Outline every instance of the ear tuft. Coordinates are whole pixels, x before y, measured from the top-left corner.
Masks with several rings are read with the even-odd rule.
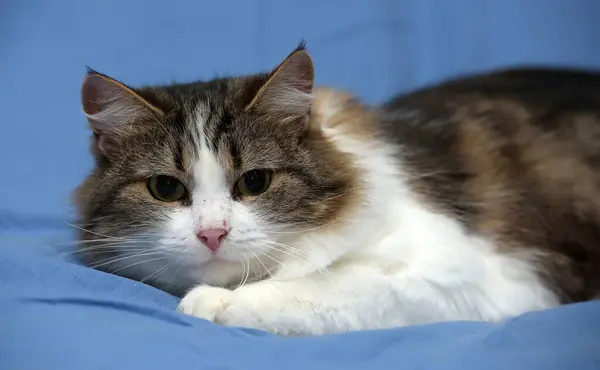
[[[307,43],[305,39],[302,39],[299,43],[298,45],[292,54],[295,52],[302,50],[306,51],[306,45]]]

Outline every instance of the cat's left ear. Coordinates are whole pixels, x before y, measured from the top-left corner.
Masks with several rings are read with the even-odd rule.
[[[312,58],[305,48],[304,43],[301,43],[296,50],[289,55],[270,75],[268,79],[259,90],[252,101],[246,106],[245,110],[252,110],[269,116],[283,123],[292,123],[297,125],[302,131],[306,130],[308,123],[312,102],[314,82],[314,67]]]
[[[96,138],[96,146],[104,156],[109,157],[123,147],[125,139],[138,127],[139,123],[159,117],[164,114],[162,110],[153,105],[141,96],[139,92],[112,78],[98,72],[89,69],[83,83],[81,92],[82,106]]]

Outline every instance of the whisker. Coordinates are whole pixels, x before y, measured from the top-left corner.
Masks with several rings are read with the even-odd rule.
[[[60,244],[49,246],[53,248],[68,247],[74,247],[80,250],[92,249],[97,246],[104,245],[103,243],[108,243],[116,245],[122,244],[123,245],[127,245],[137,243],[150,243],[150,241],[142,240],[126,240],[104,239],[97,239],[86,243],[70,243]]]
[[[169,286],[177,276],[183,267],[184,265],[184,257],[188,254],[191,249],[192,253],[192,257],[194,254],[194,249],[191,245],[186,245],[181,253],[177,253],[175,254],[175,258],[173,262],[173,264],[177,263],[179,265],[177,269],[172,273],[167,283]],[[158,279],[158,275],[157,277],[152,281],[156,281]]]
[[[312,262],[308,260],[306,254],[297,249],[285,244],[278,242],[272,241],[268,241],[268,243],[271,247],[273,249],[289,256],[293,257],[302,261],[307,262],[312,264]]]
[[[179,255],[176,259],[179,266],[171,276],[168,282],[169,285],[177,276],[183,267],[183,258],[180,256]]]
[[[154,281],[159,278],[161,274],[165,272],[174,265],[175,262],[171,262],[162,267],[158,269],[153,273],[142,279],[140,281],[145,283],[146,281],[150,282]]]
[[[74,241],[58,244],[50,245],[46,246],[50,248],[67,247],[74,246],[83,244],[98,243],[96,242],[110,241],[112,242],[116,240],[113,238],[97,238],[99,239],[95,239],[79,240]]]
[[[117,272],[140,264],[145,263],[166,259],[168,257],[163,256],[161,257],[159,257],[141,261],[127,265],[115,270],[111,271],[111,273],[116,274]]]
[[[266,233],[271,234],[298,234],[315,231],[321,229],[341,220],[340,218],[336,218],[324,224],[312,228],[306,229],[295,230],[283,231],[274,231],[266,229],[263,229]]]
[[[305,225],[311,225],[314,223],[314,219],[310,221],[304,221],[285,223],[281,223],[270,225],[265,225],[260,228],[264,231],[277,230],[278,230]]]
[[[106,247],[98,250],[94,250],[86,252],[85,255],[88,256],[103,254],[108,252],[115,251],[116,251],[121,255],[125,253],[130,254],[130,253],[146,251],[149,249],[147,248],[132,248],[120,249],[116,250],[113,248]]]
[[[261,255],[266,257],[272,260],[276,263],[281,266],[285,266],[285,264],[274,257],[265,252],[259,252]]]
[[[145,251],[147,252],[139,253],[132,253],[125,255],[127,256],[120,255],[117,257],[106,260],[103,260],[103,262],[97,264],[93,264],[89,266],[92,268],[96,268],[107,265],[111,264],[124,260],[132,258],[141,257],[149,255],[158,254],[158,252],[156,251]]]
[[[82,227],[66,222],[63,222],[67,225],[75,228],[88,233],[99,236],[107,238],[119,239],[120,237],[106,235],[101,233],[98,233]]]
[[[107,251],[114,250],[119,252],[133,250],[146,250],[152,245],[151,243],[137,242],[110,242],[97,245],[91,246],[84,248],[79,248],[75,250],[63,252],[59,253],[60,256],[66,256],[80,254],[93,254],[94,252]]]
[[[303,254],[297,249],[279,242],[269,241],[272,249],[279,252],[307,263],[316,269],[316,273],[317,272],[326,278],[333,283],[332,277],[335,276],[326,268],[320,267],[312,261],[304,254]]]
[[[236,289],[238,289],[244,286],[246,283],[249,277],[250,273],[250,268],[249,259],[247,255],[245,255],[245,259],[242,263],[243,273],[243,278],[239,284]]]
[[[255,258],[262,266],[265,270],[265,273],[270,277],[268,278],[273,278],[273,276],[271,272],[260,258],[253,250],[252,253]],[[264,274],[260,274],[261,276]]]

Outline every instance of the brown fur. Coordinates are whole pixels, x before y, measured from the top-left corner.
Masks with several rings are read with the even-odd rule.
[[[393,130],[396,143],[401,145],[408,154],[403,160],[417,176],[412,186],[425,196],[432,205],[460,219],[471,230],[496,239],[507,253],[517,253],[524,248],[539,250],[537,261],[546,280],[565,302],[592,299],[600,290],[600,74],[564,70],[525,69],[503,71],[460,79],[400,97],[391,103],[382,114],[385,130]]]

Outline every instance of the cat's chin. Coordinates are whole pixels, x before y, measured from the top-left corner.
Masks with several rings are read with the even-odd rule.
[[[215,256],[209,260],[198,264],[192,264],[182,267],[183,272],[180,275],[180,280],[175,284],[180,286],[178,290],[182,288],[186,291],[198,285],[208,285],[220,287],[225,287],[234,286],[240,283],[246,275],[246,268],[242,262],[226,260],[220,257]]]
[[[175,260],[166,263],[162,260],[152,263],[142,263],[130,266],[120,271],[122,276],[143,282],[173,295],[181,297],[193,288],[199,285],[208,285],[220,287],[236,286],[246,274],[241,262],[229,261],[216,257],[206,261],[201,261],[195,260],[191,256],[188,258],[181,258],[178,260],[186,262],[179,263]],[[171,267],[165,269],[164,265],[168,265]]]

